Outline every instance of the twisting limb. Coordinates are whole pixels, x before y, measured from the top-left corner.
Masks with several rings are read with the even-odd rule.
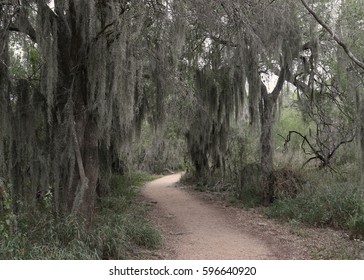
[[[86,190],[89,188],[89,181],[86,175],[80,147],[79,142],[77,135],[76,128],[76,122],[75,122],[73,110],[72,110],[70,114],[70,121],[71,125],[70,127],[71,131],[71,135],[73,143],[76,160],[78,167],[79,174],[80,178],[80,184],[77,186],[76,195],[74,199],[72,209],[72,213],[78,213],[80,209],[80,207],[83,201]],[[73,88],[74,81],[75,77],[72,82],[72,84],[71,88]],[[71,108],[74,108],[73,107],[71,104]],[[72,96],[72,92],[71,95],[69,96]],[[72,100],[71,103],[72,104]]]
[[[286,139],[285,140],[285,144],[286,146],[288,142],[290,142],[292,133],[293,134],[296,134],[300,136],[302,138],[302,142],[301,147],[305,153],[306,154],[308,154],[303,147],[303,146],[306,142],[307,144],[310,148],[312,152],[315,156],[310,158],[304,165],[305,165],[310,161],[314,159],[318,159],[322,161],[325,166],[329,164],[328,163],[326,159],[325,159],[323,155],[321,155],[320,151],[317,151],[309,141],[306,136],[299,132],[295,131],[289,131],[289,132]]]
[[[350,143],[355,139],[356,135],[355,133],[349,140],[341,141],[338,145],[337,144],[331,152],[328,157],[328,159],[330,159],[339,147],[344,144]]]
[[[303,151],[306,155],[314,155],[308,159],[303,165],[302,168],[306,165],[311,161],[317,159],[321,161],[322,162],[322,166],[320,167],[327,167],[332,171],[337,172],[334,168],[330,166],[330,160],[339,147],[343,145],[351,142],[355,139],[355,135],[351,138],[348,140],[344,140],[337,144],[327,156],[320,150],[315,149],[315,147],[311,144],[306,135],[304,135],[301,133],[297,131],[289,131],[289,132],[286,138],[285,138],[281,135],[278,135],[281,137],[285,139],[285,140],[284,146],[286,150],[286,147],[289,141],[290,142],[292,134],[296,134],[300,136],[302,139],[301,147]],[[308,145],[311,151],[311,153],[306,151],[304,147],[304,143]]]
[[[74,147],[76,159],[79,171],[80,179],[80,185],[77,189],[77,193],[73,203],[72,212],[75,213],[79,212],[79,209],[84,197],[85,192],[88,188],[88,178],[86,177],[83,163],[78,140],[75,127],[75,122],[73,121],[71,125],[71,131],[74,144]]]
[[[226,40],[219,37],[217,37],[213,35],[210,34],[209,37],[211,40],[218,42],[217,43],[231,47],[238,47],[238,45],[231,41]]]

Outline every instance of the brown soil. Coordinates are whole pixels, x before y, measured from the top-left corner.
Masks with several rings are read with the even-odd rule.
[[[331,259],[364,258],[364,242],[350,240],[345,232],[326,229],[309,228],[291,224],[282,224],[266,218],[262,213],[262,209],[242,209],[231,206],[222,194],[210,193],[196,193],[189,188],[178,183],[182,174],[175,174],[160,178],[149,183],[141,190],[146,204],[151,206],[150,217],[160,231],[164,240],[162,248],[154,254],[160,259]]]

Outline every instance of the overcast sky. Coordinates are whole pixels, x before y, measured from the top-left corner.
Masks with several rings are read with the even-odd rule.
[[[51,0],[49,4],[50,8],[52,8],[53,10],[54,6],[54,0]]]

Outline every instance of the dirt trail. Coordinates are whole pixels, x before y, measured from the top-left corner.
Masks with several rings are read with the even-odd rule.
[[[276,259],[277,257],[269,244],[263,240],[256,237],[249,233],[249,229],[243,229],[237,226],[236,221],[227,213],[196,197],[181,188],[177,188],[174,184],[179,181],[181,174],[175,174],[160,178],[149,183],[142,189],[142,195],[149,201],[150,205],[154,205],[152,213],[152,218],[161,230],[165,238],[165,245],[161,254],[164,258],[173,259]]]

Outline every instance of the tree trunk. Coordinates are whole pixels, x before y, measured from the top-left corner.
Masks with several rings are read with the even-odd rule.
[[[95,119],[91,116],[85,128],[84,141],[84,154],[83,159],[84,161],[85,175],[88,180],[88,187],[85,191],[83,199],[80,202],[80,213],[85,219],[90,226],[92,223],[92,219],[94,215],[96,196],[96,191],[99,174],[99,165],[98,142],[98,127]]]
[[[266,86],[261,81],[261,98],[260,103],[261,125],[261,135],[260,139],[261,153],[262,183],[263,189],[263,204],[267,205],[273,200],[274,192],[272,179],[273,163],[274,152],[273,145],[272,134],[272,130],[274,122],[274,106],[276,106],[278,98],[283,87],[288,66],[284,60],[283,61],[278,80],[276,85],[273,91],[269,94]]]
[[[83,35],[83,26],[82,20],[78,19],[79,15],[76,9],[74,1],[70,1],[70,12],[68,16],[57,18],[58,42],[57,48],[58,60],[57,100],[55,102],[55,106],[54,111],[59,113],[54,116],[54,123],[60,123],[61,126],[71,122],[71,140],[73,143],[73,151],[75,160],[74,164],[69,159],[68,169],[64,171],[67,174],[60,181],[60,186],[68,186],[67,188],[63,187],[63,199],[67,213],[73,213],[84,218],[87,225],[92,225],[96,196],[96,190],[99,173],[99,161],[98,146],[99,134],[95,112],[91,109],[89,96],[87,60],[89,39]],[[61,114],[61,120],[58,119]]]
[[[271,96],[264,94],[262,97],[260,106],[261,114],[261,134],[260,138],[261,156],[262,179],[263,191],[263,204],[268,205],[271,201],[273,197],[273,192],[272,185],[269,178],[273,170],[273,158],[274,154],[272,136],[272,129],[274,121],[273,108],[275,103]]]
[[[360,140],[361,158],[361,183],[363,186],[364,182],[364,121],[363,123],[364,117],[364,97],[362,96],[361,95],[360,108],[360,121],[361,119],[360,126]]]

